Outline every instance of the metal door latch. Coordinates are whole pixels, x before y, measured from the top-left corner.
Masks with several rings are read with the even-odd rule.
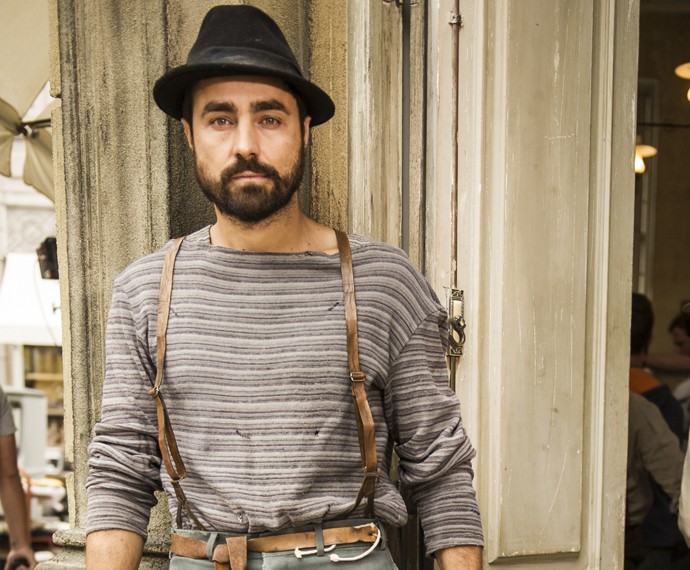
[[[447,306],[449,330],[449,335],[448,356],[453,357],[459,357],[463,355],[463,349],[466,338],[465,332],[466,324],[464,316],[464,291],[456,288],[450,288],[448,291]]]

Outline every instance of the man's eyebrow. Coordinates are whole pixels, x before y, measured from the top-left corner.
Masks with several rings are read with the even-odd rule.
[[[210,113],[217,112],[221,112],[236,113],[237,109],[235,105],[231,103],[216,101],[209,101],[204,107],[202,111],[202,116]]]
[[[251,111],[254,113],[266,111],[271,111],[276,110],[281,111],[288,115],[290,115],[289,111],[284,104],[279,101],[275,99],[271,99],[267,100],[263,100],[254,102],[251,105]]]

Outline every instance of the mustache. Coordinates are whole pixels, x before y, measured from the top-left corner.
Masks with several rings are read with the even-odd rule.
[[[270,166],[260,162],[254,158],[246,159],[243,157],[238,157],[235,163],[225,168],[221,174],[221,183],[225,185],[231,181],[234,176],[244,172],[252,172],[263,175],[275,181],[280,178],[277,170]]]

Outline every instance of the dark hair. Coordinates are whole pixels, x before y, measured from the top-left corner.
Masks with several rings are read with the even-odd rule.
[[[182,106],[182,118],[186,120],[191,126],[193,113],[193,102],[192,91],[195,85],[192,85],[185,91]],[[290,84],[286,84],[288,91],[293,95],[296,100],[301,128],[303,130],[304,121],[308,114],[306,103],[303,98]]]
[[[632,293],[631,321],[631,331],[630,335],[631,341],[630,354],[637,355],[645,353],[651,340],[652,333],[654,322],[654,314],[651,302],[646,296],[638,293]]]
[[[673,329],[678,328],[682,329],[686,335],[690,336],[690,314],[682,312],[675,316],[671,322],[668,327],[668,332],[672,332]]]
[[[188,122],[190,126],[192,125],[193,105],[193,99],[191,93],[193,86],[186,90],[183,97],[182,110],[182,118]]]

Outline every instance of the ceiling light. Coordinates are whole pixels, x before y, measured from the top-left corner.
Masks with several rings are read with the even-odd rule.
[[[675,74],[679,77],[685,79],[690,80],[690,62],[688,62],[675,67]]]
[[[643,159],[651,157],[657,155],[657,149],[650,145],[641,144],[637,144],[635,152],[635,171],[637,174],[641,174],[645,172],[646,166]]]
[[[675,68],[675,74],[679,77],[683,79],[690,80],[690,61],[680,65]],[[690,102],[690,88],[687,93],[687,98]]]

